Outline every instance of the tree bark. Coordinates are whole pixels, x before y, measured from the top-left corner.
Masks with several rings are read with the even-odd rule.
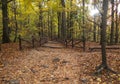
[[[83,37],[82,35],[83,43],[83,51],[85,51],[85,46],[86,48],[85,44],[86,44],[85,31],[85,17],[84,19],[85,13],[85,2],[86,1],[82,0],[83,8],[83,16],[82,21],[83,19]]]
[[[61,0],[62,8],[63,6],[62,17],[62,21],[61,28],[62,26],[61,31],[61,32],[62,38],[61,36],[62,40],[65,40],[66,38],[66,14],[64,9],[65,7],[65,0]]]
[[[17,17],[17,13],[16,6],[16,2],[14,0],[14,14],[15,26],[15,36],[14,41],[15,43],[17,38],[18,32],[18,28]]]
[[[94,15],[94,28],[93,37],[93,41],[96,42],[96,23],[95,25],[96,19],[96,15]],[[94,10],[95,8],[95,1],[94,3]]]
[[[52,16],[53,10],[51,8],[50,13],[51,11],[50,16],[50,35],[52,41],[53,38],[53,14]]]
[[[61,31],[60,33],[61,29],[61,18],[62,20],[61,16],[61,12],[59,12],[57,13],[58,17],[58,37],[60,40],[61,36]]]
[[[73,24],[74,24],[73,20],[74,12],[72,11],[70,13],[70,26],[69,24],[70,32],[70,38],[74,39],[73,38]],[[72,3],[72,0],[70,2],[70,4],[71,10],[73,5]]]
[[[2,4],[2,15],[3,27],[3,31],[2,42],[5,43],[9,43],[10,42],[9,33],[8,20],[8,13],[7,8],[8,10],[7,5],[7,0],[1,0]]]
[[[107,23],[107,19],[105,18],[107,18],[108,4],[108,0],[103,0],[103,12],[102,16],[101,29],[101,45],[102,51],[101,49],[102,53],[102,65],[107,66],[106,52],[106,29],[107,25],[106,27]]]
[[[39,2],[39,28],[40,36],[43,37],[43,25],[42,18],[43,20],[42,15],[42,2]]]
[[[50,10],[48,10],[48,23],[47,21],[48,25],[48,38],[50,35],[50,16],[49,18],[50,14]]]
[[[118,43],[119,36],[119,32],[118,23],[118,4],[116,4],[116,25],[115,38],[115,43]]]
[[[114,42],[114,0],[111,0],[112,8],[111,12],[112,12],[111,22],[112,20],[111,24],[111,28],[110,41],[111,46]]]

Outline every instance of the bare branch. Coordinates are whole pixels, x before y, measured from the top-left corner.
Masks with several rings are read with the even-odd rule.
[[[102,13],[96,4],[95,6],[99,12],[102,17]]]
[[[93,23],[99,26],[100,26],[100,24],[95,22],[96,21],[90,20],[92,19],[87,18],[88,21]]]

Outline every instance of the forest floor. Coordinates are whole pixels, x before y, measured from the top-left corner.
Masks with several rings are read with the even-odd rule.
[[[14,43],[9,43],[11,44],[3,44],[2,47],[2,51],[0,51],[0,58],[1,56],[0,64],[0,84],[120,84],[120,74],[116,74],[108,73],[105,71],[102,72],[102,75],[94,76],[93,74],[95,71],[95,67],[101,64],[101,55],[100,51],[96,51],[92,52],[89,51],[83,52],[82,49],[78,48],[73,48],[75,49],[69,48],[63,48],[65,47],[58,48],[48,47],[48,45],[57,46],[63,46],[55,42],[55,45],[51,44],[47,44],[42,47],[31,49],[25,49],[21,51],[19,51],[18,44]],[[111,50],[107,51],[107,59],[109,67],[114,70],[118,72],[120,72],[120,50]],[[94,45],[94,43],[87,43],[88,47],[90,45]]]

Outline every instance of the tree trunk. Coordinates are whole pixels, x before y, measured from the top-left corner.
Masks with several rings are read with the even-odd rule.
[[[1,0],[2,4],[2,15],[3,27],[3,31],[2,42],[5,43],[9,43],[10,42],[9,33],[8,20],[8,13],[7,8],[8,10],[7,5],[7,0]]]
[[[61,31],[60,33],[61,29],[61,12],[56,13],[58,14],[58,38],[62,37],[61,36]]]
[[[111,24],[111,28],[110,41],[111,46],[114,42],[114,0],[111,0],[112,8],[111,12],[112,12],[111,22],[112,20]]]
[[[67,29],[68,27],[67,32],[67,38],[69,39],[71,37],[70,30],[70,12],[68,10],[67,15]]]
[[[61,28],[62,26],[61,30],[62,40],[65,40],[66,38],[66,14],[64,9],[65,7],[65,0],[61,0],[62,8],[63,6],[62,17],[62,21]]]
[[[71,12],[70,13],[70,27],[69,25],[70,29],[70,38],[74,39],[73,38],[73,18],[74,14],[72,10]],[[73,5],[72,3],[72,0],[70,2],[70,4],[71,10]]]
[[[118,4],[116,4],[116,25],[115,38],[115,43],[118,43],[119,36],[119,32],[118,23]]]
[[[82,17],[83,21],[83,37],[82,35],[83,43],[83,51],[85,51],[85,46],[86,48],[85,43],[86,45],[85,33],[85,17],[84,19],[85,13],[85,2],[86,1],[82,0],[83,8],[83,19]]]
[[[96,15],[94,15],[94,28],[93,37],[93,41],[96,42],[96,23],[95,25],[96,19]],[[95,2],[94,4],[94,10],[95,8]]]
[[[14,41],[15,43],[17,38],[18,32],[18,28],[17,17],[17,13],[16,6],[16,2],[14,0],[14,14],[15,26],[15,36]]]
[[[53,38],[53,20],[52,13],[53,13],[51,8],[50,13],[51,11],[50,16],[50,33],[51,41]]]
[[[106,52],[106,29],[107,19],[105,18],[107,18],[108,4],[108,0],[103,0],[103,12],[102,16],[101,29],[101,45],[102,51],[101,49],[102,53],[102,65],[107,66]]]
[[[39,29],[40,35],[42,38],[43,36],[43,25],[42,18],[43,20],[42,15],[42,4],[43,3],[39,2],[39,27],[40,31]]]
[[[106,33],[107,21],[107,17],[108,5],[108,1],[110,0],[103,0],[103,4],[102,9],[103,10],[101,20],[102,20],[101,24],[100,28],[101,26],[101,46],[102,58],[102,62],[100,66],[96,67],[97,71],[97,72],[94,73],[97,74],[101,73],[104,69],[115,74],[116,74],[118,73],[114,71],[109,68],[107,64],[106,51]]]
[[[93,41],[96,42],[96,25],[94,22],[94,31],[93,36]],[[94,21],[95,22],[96,22],[95,17],[94,15]]]
[[[50,14],[50,11],[48,9],[48,23],[47,21],[48,25],[48,38],[50,35],[50,16],[49,18]]]

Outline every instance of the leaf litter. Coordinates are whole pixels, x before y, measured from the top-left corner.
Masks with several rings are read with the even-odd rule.
[[[82,52],[81,50],[77,49],[65,48],[57,49],[47,48],[43,47],[35,49],[26,49],[22,51],[19,51],[18,44],[11,43],[9,44],[2,45],[3,50],[1,51],[0,52],[0,58],[1,56],[0,63],[0,84],[120,84],[120,74],[114,75],[116,74],[108,73],[105,71],[102,72],[102,75],[94,76],[91,74],[95,72],[95,70],[96,66],[100,65],[101,61],[101,53],[99,52]],[[120,72],[120,51],[117,51],[117,53],[115,52],[109,52],[107,53],[108,65],[114,70],[118,72]]]

